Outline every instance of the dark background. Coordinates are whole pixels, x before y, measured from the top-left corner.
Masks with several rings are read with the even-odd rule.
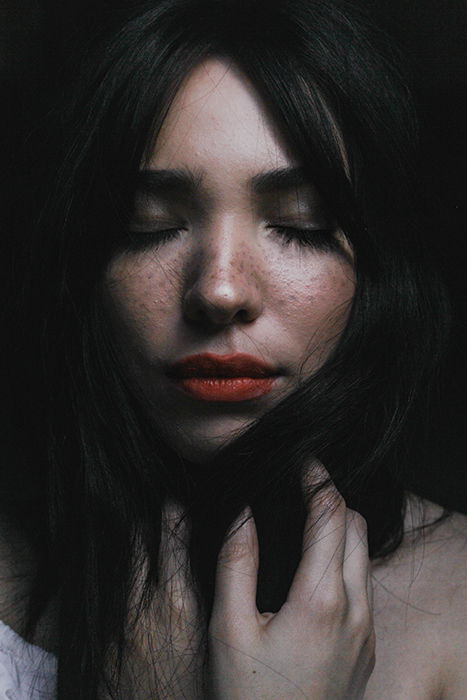
[[[426,243],[435,253],[439,268],[450,291],[454,312],[453,330],[439,401],[436,406],[433,424],[433,441],[425,462],[417,467],[413,477],[413,490],[447,507],[467,512],[467,429],[467,413],[465,407],[467,371],[465,358],[467,347],[466,221],[464,203],[467,190],[465,159],[465,127],[467,120],[467,12],[464,0],[369,0],[366,4],[377,16],[402,49],[411,76],[420,124],[421,149],[419,171],[427,217]],[[8,190],[8,171],[15,157],[14,134],[20,134],[30,115],[30,98],[46,104],[49,88],[62,51],[66,51],[68,27],[90,7],[99,5],[99,0],[64,3],[57,0],[0,0],[0,139],[6,186]]]

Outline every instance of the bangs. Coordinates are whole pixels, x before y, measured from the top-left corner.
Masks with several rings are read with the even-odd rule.
[[[383,58],[365,38],[365,33],[327,3],[311,3],[305,8],[295,2],[273,3],[263,13],[257,3],[224,3],[204,2],[194,8],[187,2],[162,4],[134,18],[98,49],[105,57],[103,61],[91,56],[88,69],[94,71],[96,64],[101,66],[99,75],[91,75],[87,97],[88,113],[92,114],[103,160],[101,170],[109,184],[108,191],[119,210],[129,193],[133,196],[138,170],[148,158],[167,113],[183,81],[202,59],[217,57],[232,62],[253,84],[284,139],[315,185],[344,233],[357,244],[373,218],[394,217],[394,200],[404,199],[399,184],[407,179],[401,174],[411,150],[393,135],[401,133],[401,123],[407,133],[407,96],[402,85],[398,95],[394,95],[394,77]],[[384,198],[389,189],[393,194],[391,206],[386,208]],[[385,210],[372,217],[376,202]]]

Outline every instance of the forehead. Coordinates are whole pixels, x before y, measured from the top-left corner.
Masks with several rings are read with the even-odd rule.
[[[223,176],[248,179],[257,172],[298,165],[261,99],[249,80],[237,67],[226,60],[210,58],[198,64],[188,75],[177,93],[155,142],[146,167],[161,169],[180,169],[189,170],[202,177],[212,177],[222,171]]]

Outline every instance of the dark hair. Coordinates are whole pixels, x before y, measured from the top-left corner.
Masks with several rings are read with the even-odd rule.
[[[56,595],[59,601],[59,646],[58,699],[93,700],[104,685],[104,666],[110,648],[124,654],[129,602],[143,554],[150,563],[141,604],[143,611],[161,574],[157,566],[163,504],[169,497],[183,502],[192,525],[191,563],[199,595],[209,613],[216,557],[227,530],[246,504],[251,506],[257,524],[261,551],[258,604],[261,610],[275,610],[282,604],[299,558],[305,511],[300,476],[313,455],[321,460],[349,505],[367,518],[371,557],[389,555],[400,543],[403,535],[404,489],[411,463],[418,460],[427,417],[425,407],[443,346],[448,316],[444,292],[429,261],[418,227],[412,167],[416,134],[410,96],[391,44],[368,20],[356,2],[321,0],[165,0],[113,6],[74,39],[77,50],[56,86],[60,96],[27,141],[17,191],[29,194],[14,228],[13,286],[7,322],[12,342],[8,363],[5,444],[9,445],[9,466],[2,475],[2,508],[25,532],[37,555],[38,567],[29,607],[28,633],[32,632],[47,602]],[[252,81],[288,142],[314,180],[355,251],[357,287],[348,324],[331,356],[309,380],[204,465],[190,465],[166,445],[121,362],[104,302],[103,275],[110,258],[124,244],[140,165],[184,77],[206,56],[223,56],[240,68]],[[18,489],[18,473],[26,487]]]

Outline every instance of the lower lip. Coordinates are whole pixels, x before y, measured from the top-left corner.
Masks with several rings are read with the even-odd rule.
[[[238,402],[257,398],[267,394],[271,391],[276,377],[270,377],[259,378],[243,377],[222,378],[212,377],[191,377],[182,379],[177,381],[178,386],[191,396],[198,399],[208,401]]]

